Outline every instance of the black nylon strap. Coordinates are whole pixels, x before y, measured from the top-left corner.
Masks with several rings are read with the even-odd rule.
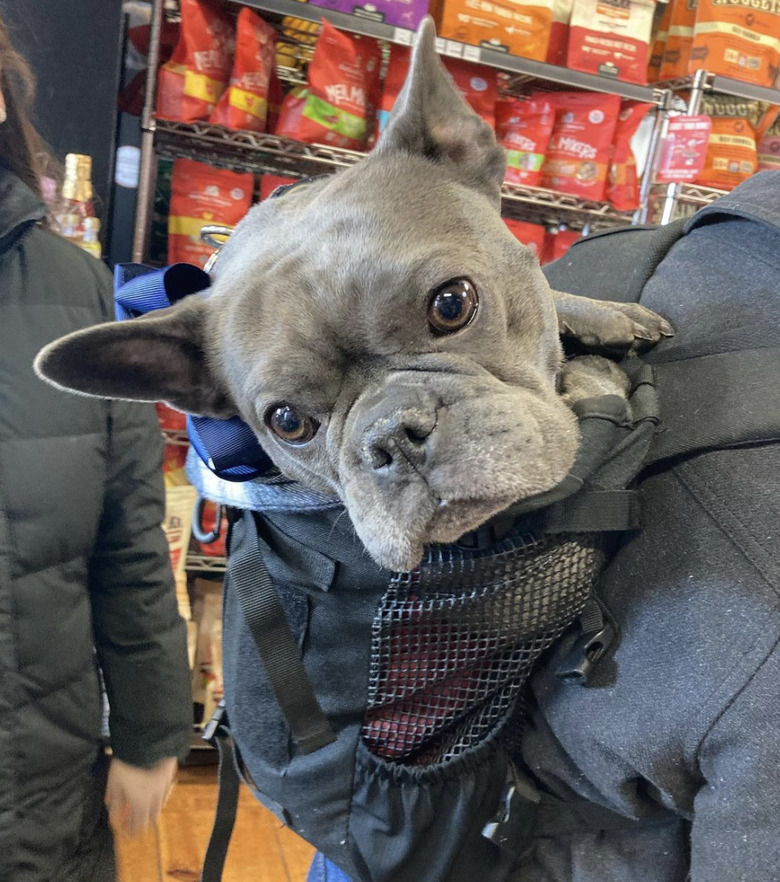
[[[634,530],[640,526],[640,506],[637,492],[630,490],[589,490],[583,489],[566,498],[525,516],[522,522],[529,530],[550,533],[589,532],[608,532]]]
[[[721,353],[653,366],[661,404],[661,431],[656,433],[646,464],[701,451],[731,448],[746,444],[780,440],[780,385],[776,382],[780,361],[779,347]]]
[[[235,749],[229,731],[220,726],[209,741],[217,747],[219,754],[218,781],[218,798],[213,827],[205,855],[201,877],[201,882],[221,882],[227,852],[235,821],[237,811],[240,785],[240,780],[236,767]]]
[[[232,525],[231,548],[227,563],[230,585],[234,590],[264,666],[270,684],[300,752],[304,754],[312,753],[337,739],[318,702],[302,662],[299,647],[292,633],[257,544],[252,512],[247,511]]]

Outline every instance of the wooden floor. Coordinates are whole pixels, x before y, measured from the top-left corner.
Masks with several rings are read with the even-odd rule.
[[[120,839],[117,844],[119,864],[119,882],[198,882],[203,858],[210,833],[216,799],[216,766],[193,766],[180,769],[177,783],[165,807],[157,827],[132,840]],[[284,827],[275,816],[259,804],[246,789],[242,788],[236,823],[227,858],[223,882],[304,882],[314,850],[299,837]]]

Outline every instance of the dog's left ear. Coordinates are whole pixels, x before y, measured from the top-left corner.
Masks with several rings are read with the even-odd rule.
[[[428,15],[420,26],[406,82],[396,102],[387,128],[380,140],[375,152],[401,151],[421,155],[435,162],[447,162],[454,166],[463,182],[480,190],[497,202],[500,198],[500,188],[505,176],[506,160],[504,150],[498,145],[492,128],[472,110],[456,89],[439,59],[435,46],[436,33],[433,19]]]

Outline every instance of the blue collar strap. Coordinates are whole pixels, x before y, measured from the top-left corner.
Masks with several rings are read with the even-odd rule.
[[[129,320],[172,305],[187,296],[204,290],[210,286],[210,276],[198,267],[182,262],[160,269],[136,263],[116,264],[114,272],[115,309],[117,320]],[[187,431],[192,446],[209,469],[219,478],[235,481],[248,481],[269,473],[274,467],[269,458],[261,448],[254,433],[239,417],[223,420],[207,417],[187,415]]]

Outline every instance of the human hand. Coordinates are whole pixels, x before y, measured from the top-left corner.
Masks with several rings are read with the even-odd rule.
[[[105,799],[112,827],[117,831],[129,836],[137,835],[150,825],[155,823],[172,788],[177,768],[177,761],[175,757],[167,757],[148,768],[132,766],[113,756],[109,768]]]

